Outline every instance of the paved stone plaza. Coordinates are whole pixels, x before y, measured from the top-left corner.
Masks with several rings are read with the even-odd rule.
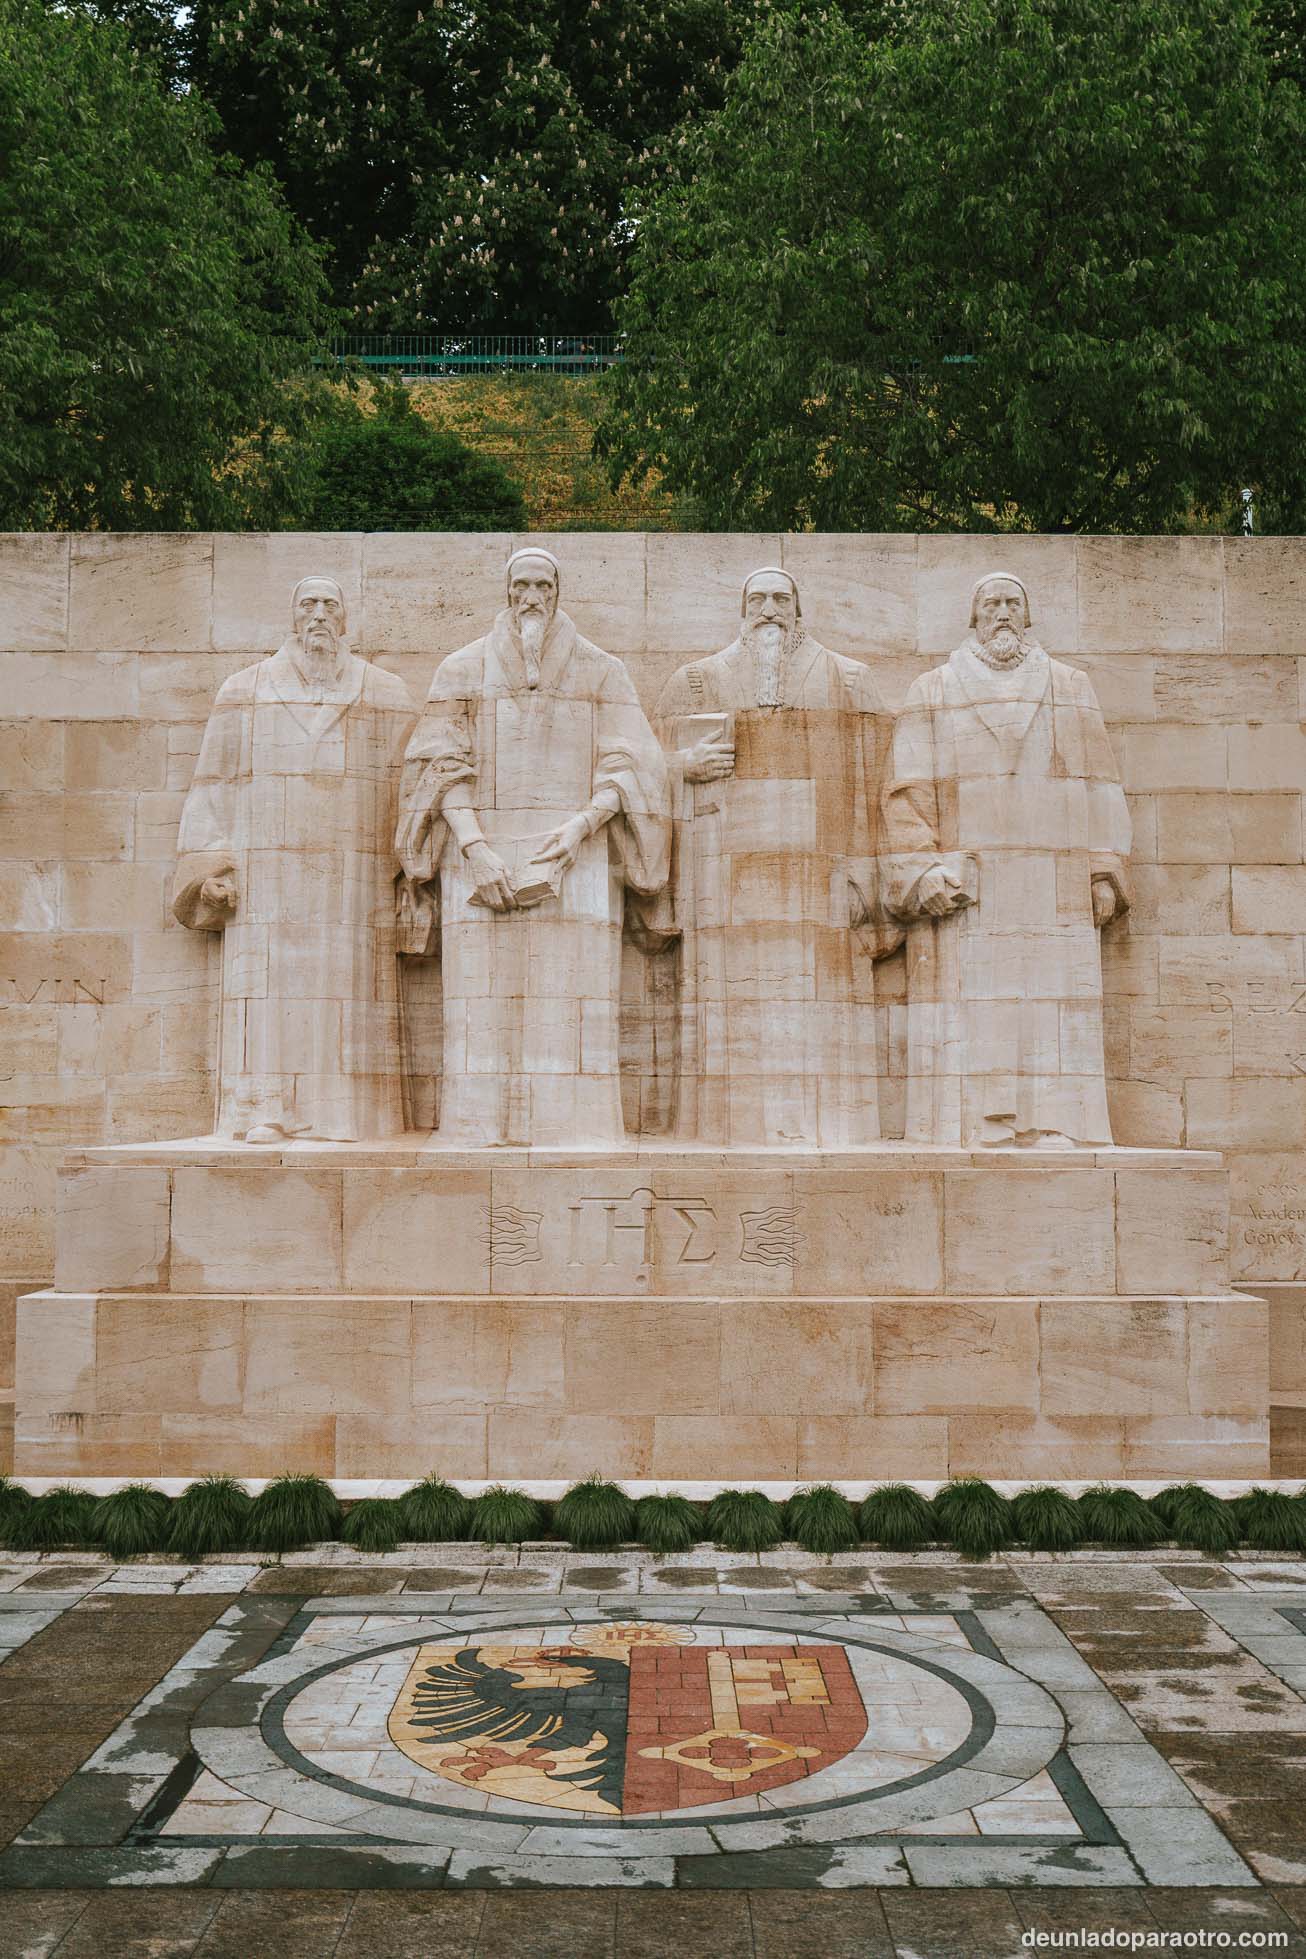
[[[675,1563],[636,1552],[589,1559],[551,1547],[453,1546],[374,1561],[327,1547],[273,1566],[136,1564],[119,1570],[86,1557],[11,1559],[0,1578],[2,1746],[0,1955],[140,1953],[533,1954],[1016,1955],[1028,1930],[1091,1928],[1285,1934],[1280,1951],[1306,1952],[1306,1563],[1078,1555],[962,1565],[947,1555],[814,1561],[798,1550],[738,1559],[705,1548]]]

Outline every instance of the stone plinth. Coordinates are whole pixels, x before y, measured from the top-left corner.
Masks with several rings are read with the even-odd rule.
[[[1228,1283],[1226,1172],[1217,1153],[1118,1149],[1076,1153],[879,1147],[844,1154],[647,1148],[617,1152],[453,1151],[405,1138],[386,1146],[253,1148],[183,1143],[74,1151],[62,1172],[56,1286],[19,1304],[16,1469],[25,1474],[267,1474],[291,1467],[341,1475],[573,1476],[591,1471],[654,1478],[1105,1477],[1255,1476],[1268,1472],[1268,1309]]]

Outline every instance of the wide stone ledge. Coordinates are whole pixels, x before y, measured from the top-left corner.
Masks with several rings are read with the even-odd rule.
[[[599,1153],[415,1149],[403,1147],[254,1149],[185,1144],[74,1151],[61,1172],[56,1288],[69,1294],[150,1288],[179,1293],[475,1293],[508,1298],[642,1294],[652,1299],[767,1298],[1176,1296],[1228,1291],[1228,1179],[1219,1153],[1170,1151],[974,1152],[884,1146],[859,1152],[635,1150]]]
[[[945,1145],[910,1144],[890,1138],[859,1149],[730,1148],[689,1146],[679,1141],[643,1140],[626,1148],[550,1149],[504,1145],[486,1149],[451,1146],[424,1132],[371,1142],[349,1143],[311,1142],[249,1145],[212,1137],[73,1148],[64,1153],[64,1168],[142,1166],[263,1168],[328,1164],[342,1168],[381,1161],[393,1167],[505,1165],[509,1167],[588,1168],[598,1163],[620,1169],[675,1160],[698,1166],[717,1164],[747,1169],[787,1162],[836,1170],[881,1164],[934,1171],[984,1166],[1073,1169],[1148,1167],[1159,1169],[1219,1165],[1225,1160],[1219,1150],[1116,1146],[1068,1151],[1030,1148],[961,1149]]]

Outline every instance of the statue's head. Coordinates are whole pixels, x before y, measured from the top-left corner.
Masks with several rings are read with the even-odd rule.
[[[506,569],[507,592],[510,609],[519,628],[533,619],[547,624],[557,610],[560,587],[560,567],[556,558],[542,547],[526,547],[512,554]]]
[[[981,640],[985,642],[1000,625],[1006,625],[1023,634],[1031,624],[1030,606],[1026,588],[1021,580],[1006,572],[990,572],[978,580],[973,588],[969,624]]]
[[[1023,582],[1006,572],[992,572],[979,579],[973,587],[969,622],[978,642],[997,658],[1014,662],[1022,656],[1026,635],[1031,623],[1028,595]]]
[[[292,629],[307,653],[323,656],[334,655],[346,630],[347,618],[343,590],[335,580],[321,575],[311,575],[300,580],[294,588],[291,599]]]
[[[778,627],[786,635],[792,632],[802,615],[797,583],[788,572],[776,567],[765,567],[752,572],[744,583],[741,601],[741,614],[746,630],[752,631],[765,627]]]

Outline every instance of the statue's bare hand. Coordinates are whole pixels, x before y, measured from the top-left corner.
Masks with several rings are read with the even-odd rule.
[[[922,876],[917,886],[916,896],[919,909],[929,916],[942,917],[957,909],[964,900],[963,890],[958,880],[941,867],[935,867]]]
[[[1094,925],[1100,928],[1111,922],[1119,908],[1119,897],[1116,887],[1110,878],[1103,876],[1094,876],[1091,881],[1091,891]]]
[[[560,862],[564,869],[569,869],[575,862],[580,849],[591,833],[587,818],[579,814],[568,819],[547,836],[540,849],[533,854],[533,861],[543,863]]]
[[[237,892],[234,878],[227,873],[219,876],[207,878],[202,882],[200,889],[200,901],[211,910],[234,909],[237,901]]]
[[[481,840],[468,846],[464,854],[477,897],[490,908],[497,912],[518,908],[508,868],[488,844]]]
[[[724,778],[734,773],[735,753],[733,742],[726,737],[712,736],[703,738],[686,751],[683,767],[685,780],[696,783],[704,783]]]

